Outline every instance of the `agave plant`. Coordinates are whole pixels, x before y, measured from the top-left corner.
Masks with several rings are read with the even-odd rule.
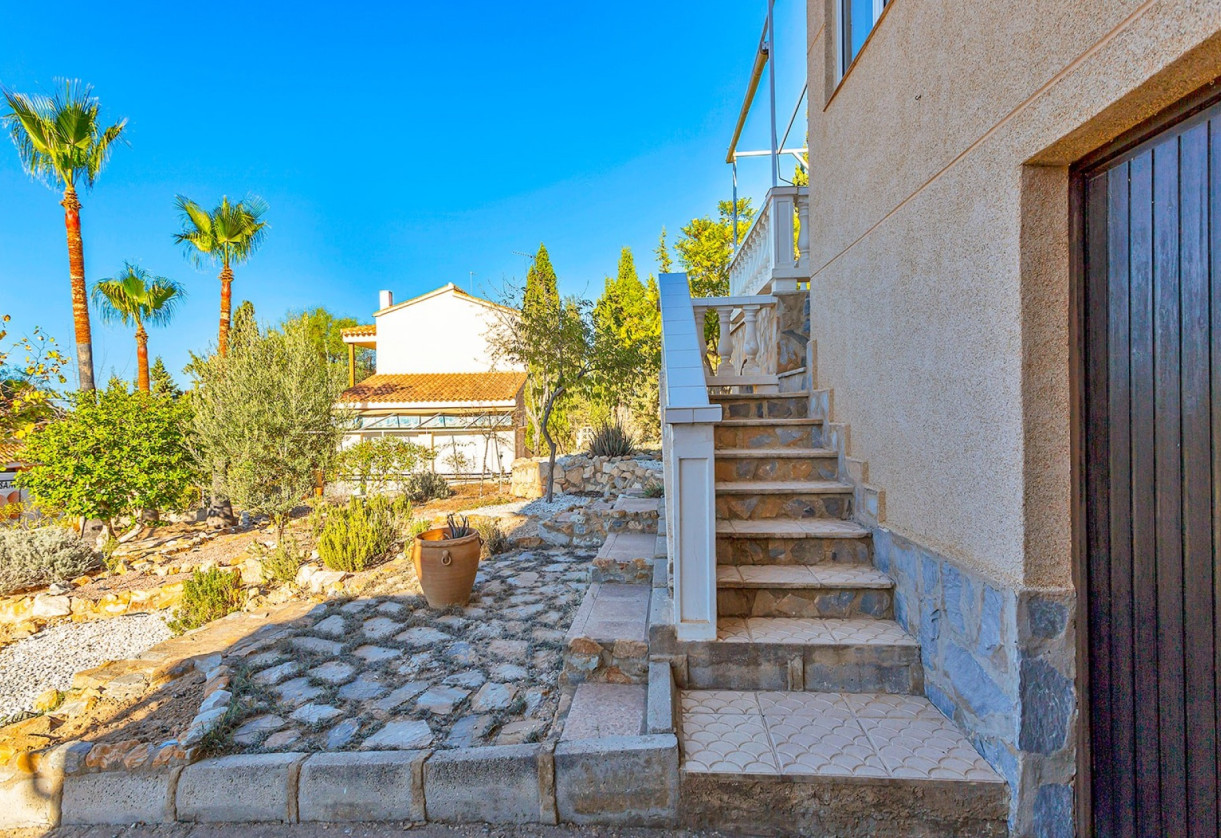
[[[265,238],[267,226],[263,219],[268,205],[260,198],[252,195],[234,204],[224,195],[219,205],[209,212],[193,201],[181,195],[176,198],[176,206],[182,216],[183,230],[174,236],[176,242],[184,246],[189,257],[199,266],[210,264],[220,266],[221,295],[218,340],[218,351],[221,356],[227,355],[231,322],[231,288],[234,277],[232,266],[246,261],[258,248]]]
[[[104,320],[121,322],[125,325],[134,325],[137,348],[137,387],[142,392],[150,392],[150,383],[146,327],[167,325],[186,293],[180,284],[165,277],[153,277],[145,270],[130,263],[125,263],[123,272],[116,277],[98,281],[93,290],[93,298]]]
[[[61,90],[53,96],[33,96],[5,90],[0,91],[10,110],[0,118],[7,126],[25,169],[30,175],[54,188],[62,187],[68,250],[72,304],[80,390],[94,390],[92,345],[83,254],[78,185],[90,189],[108,159],[114,143],[120,139],[127,120],[103,127],[99,104],[90,87],[78,81],[65,81]]]

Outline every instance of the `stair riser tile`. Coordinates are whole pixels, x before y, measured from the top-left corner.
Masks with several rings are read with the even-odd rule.
[[[815,776],[777,777],[696,773],[680,770],[680,815],[683,827],[758,835],[813,835],[846,838],[875,838],[879,836],[913,838],[1002,838],[1007,835],[1008,793],[1005,784],[944,781],[905,781]]]
[[[813,458],[716,458],[715,463],[716,481],[782,481],[805,480],[838,480],[838,462],[835,456]]]
[[[715,446],[721,448],[743,448],[754,449],[777,448],[815,448],[822,447],[822,431],[820,426],[814,425],[784,426],[771,426],[761,424],[757,426],[742,427],[714,425]]]
[[[852,514],[852,496],[848,494],[808,494],[787,492],[783,493],[760,495],[738,494],[718,494],[716,498],[716,517],[725,520],[755,520],[829,518],[848,519]]]
[[[813,617],[832,618],[865,617],[888,619],[893,616],[892,596],[890,591],[881,589],[781,588],[722,588],[717,591],[718,615],[724,617]]]
[[[833,564],[872,565],[872,542],[870,538],[850,539],[818,538],[746,538],[719,534],[716,542],[717,564],[730,565],[810,565]]]
[[[843,646],[800,646],[766,643],[716,643],[687,643],[687,689],[789,690],[790,660],[800,656],[805,675],[804,689],[814,691],[918,694],[924,686],[918,647],[875,645]]]
[[[758,398],[760,399],[743,400],[735,399],[722,402],[724,418],[731,419],[766,418],[782,419],[787,418],[808,418],[808,400],[804,398]]]

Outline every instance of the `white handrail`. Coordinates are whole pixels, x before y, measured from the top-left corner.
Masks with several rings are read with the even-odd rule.
[[[702,324],[697,324],[686,274],[662,274],[659,279],[662,332],[662,363],[660,389],[667,548],[673,592],[673,619],[678,640],[711,640],[716,638],[715,481],[713,427],[722,417],[722,408],[709,402],[705,380]]]
[[[734,296],[796,290],[798,282],[809,278],[809,203],[807,187],[786,186],[770,188],[757,216],[730,263],[730,293]],[[796,214],[799,221],[798,239],[794,248],[792,221]]]

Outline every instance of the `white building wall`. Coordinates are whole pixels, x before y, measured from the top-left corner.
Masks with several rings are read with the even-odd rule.
[[[493,369],[493,354],[486,335],[497,323],[498,311],[489,305],[472,299],[451,288],[433,297],[375,316],[377,332],[376,373],[381,374],[468,372],[487,371]],[[500,370],[521,369],[505,365],[499,365]]]

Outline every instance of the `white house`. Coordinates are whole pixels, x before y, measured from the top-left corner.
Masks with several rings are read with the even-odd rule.
[[[380,291],[380,308],[374,312],[374,324],[345,329],[342,337],[349,347],[349,388],[339,397],[342,405],[357,412],[360,427],[345,439],[346,444],[368,437],[394,436],[436,451],[433,470],[446,475],[508,474],[513,460],[524,454],[524,424],[523,391],[527,375],[523,368],[495,364],[487,335],[503,316],[515,316],[515,311],[466,293],[452,284],[395,305],[391,291]],[[376,353],[375,374],[356,383],[354,358],[356,347],[372,348]]]

